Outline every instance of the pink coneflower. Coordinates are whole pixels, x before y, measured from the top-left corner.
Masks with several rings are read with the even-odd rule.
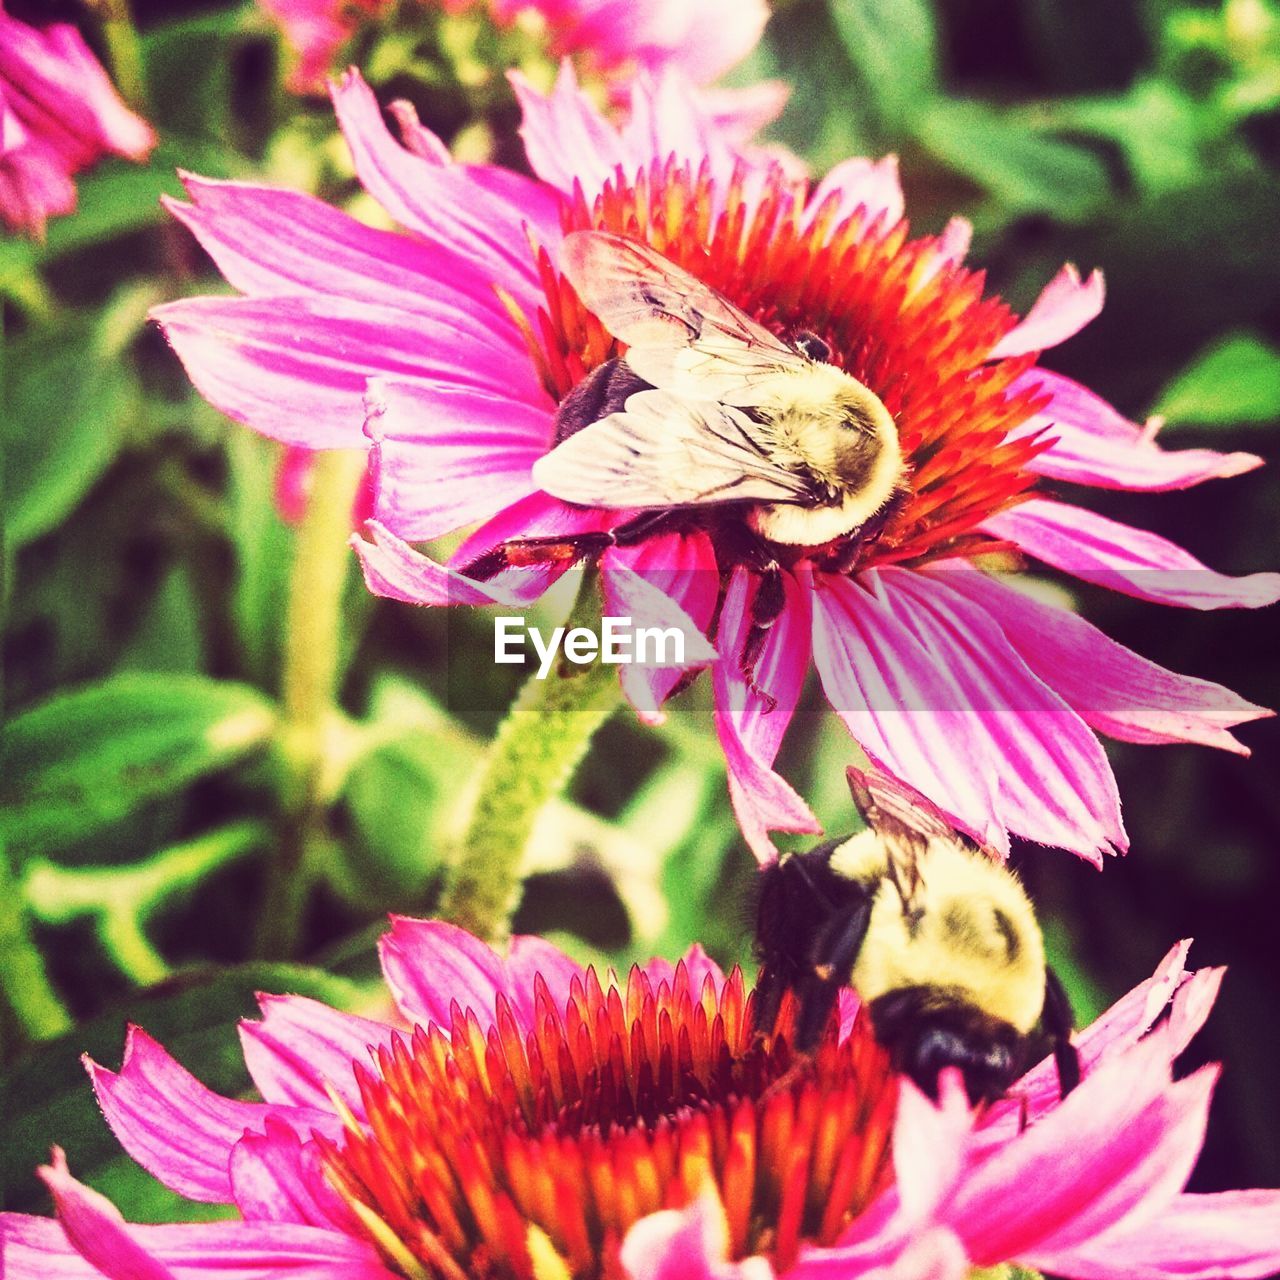
[[[1180,1194],[1202,1142],[1216,1068],[1173,1082],[1170,1065],[1207,1016],[1221,973],[1183,971],[1184,946],[1078,1039],[1085,1078],[1060,1102],[1052,1063],[1040,1064],[989,1110],[970,1111],[958,1081],[943,1077],[940,1107],[893,1074],[848,991],[812,1059],[796,1060],[781,1028],[767,1041],[751,1033],[751,997],[738,970],[726,978],[696,947],[675,968],[660,961],[602,980],[538,939],[516,938],[506,960],[452,925],[396,919],[381,956],[400,1019],[390,1024],[356,1017],[300,997],[263,997],[263,1019],[241,1026],[246,1063],[264,1101],[241,1102],[211,1094],[138,1028],[131,1031],[120,1073],[88,1063],[103,1113],[127,1151],[164,1184],[190,1200],[235,1205],[243,1220],[176,1226],[128,1226],[110,1203],[72,1179],[59,1153],[43,1173],[60,1220],[4,1215],[4,1271],[9,1280],[103,1273],[114,1280],[209,1276],[233,1269],[264,1275],[472,1280],[723,1278],[963,1277],[973,1267],[1016,1261],[1074,1278],[1259,1277],[1280,1264],[1280,1192]]]
[[[623,93],[623,86],[640,71],[656,76],[673,69],[697,85],[708,86],[741,60],[756,46],[770,13],[765,0],[694,0],[675,4],[670,0],[410,0],[405,10],[420,9],[425,23],[428,12],[483,15],[499,33],[519,28],[522,47],[533,46],[549,63],[570,56],[583,74],[603,83],[612,97]],[[395,8],[390,0],[258,0],[262,8],[279,24],[296,56],[289,83],[297,91],[322,89],[344,46],[365,21],[385,19]],[[775,116],[785,95],[777,83],[745,89],[708,91],[706,102],[724,116],[724,122],[746,135]]]
[[[1194,608],[1257,607],[1280,597],[1280,575],[1224,578],[1167,541],[1048,496],[1046,479],[1132,490],[1170,490],[1252,469],[1259,458],[1197,449],[1168,452],[1082,386],[1035,366],[1036,351],[1071,336],[1101,307],[1102,281],[1065,268],[1021,322],[961,264],[968,227],[954,221],[940,237],[909,238],[894,161],[847,160],[812,189],[766,162],[744,160],[676,79],[635,87],[628,122],[621,130],[600,117],[566,72],[546,98],[519,81],[526,149],[539,182],[489,167],[451,164],[434,138],[403,111],[404,147],[391,138],[369,89],[353,74],[333,92],[361,181],[406,233],[373,230],[304,194],[188,178],[191,204],[173,206],[244,297],[191,299],[160,308],[157,316],[200,391],[227,414],[284,443],[318,449],[373,444],[374,517],[357,547],[373,591],[418,604],[481,604],[534,598],[577,555],[571,540],[620,527],[636,513],[564,504],[538,489],[530,470],[553,445],[557,401],[620,349],[562,276],[558,249],[567,230],[602,229],[649,244],[780,335],[806,329],[831,347],[830,359],[866,385],[891,413],[908,466],[907,491],[876,538],[787,553],[779,613],[758,656],[743,668],[760,574],[719,547],[702,527],[673,528],[600,555],[607,606],[616,601],[625,569],[659,584],[701,629],[715,627],[717,720],[739,822],[759,858],[774,857],[769,830],[816,831],[808,806],[771,768],[812,660],[831,703],[869,756],[931,799],[983,842],[1003,850],[1011,832],[1097,859],[1126,844],[1114,779],[1094,730],[1135,742],[1198,742],[1244,753],[1229,728],[1267,713],[1219,686],[1160,669],[1065,610],[1035,601],[979,568],[984,552],[1016,550],[1087,580],[1162,603]],[[499,547],[547,537],[568,539],[558,561],[480,583],[457,572]],[[651,720],[675,682],[671,673],[627,668],[631,700]],[[479,525],[444,568],[408,545]]]
[[[109,153],[143,161],[157,142],[150,126],[123,104],[103,69],[74,27],[58,23],[39,30],[0,12],[0,217],[9,229],[42,236],[47,218],[71,212],[77,203],[73,176]]]

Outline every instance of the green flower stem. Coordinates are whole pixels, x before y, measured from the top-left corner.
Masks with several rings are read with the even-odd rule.
[[[69,1029],[73,1022],[48,980],[42,956],[30,937],[24,897],[14,880],[7,855],[0,849],[0,989],[23,1034],[34,1040],[51,1038]]]
[[[128,105],[140,111],[145,111],[147,98],[141,46],[130,10],[129,0],[91,0],[92,7],[98,15],[117,87]]]
[[[351,561],[348,545],[354,500],[365,463],[363,452],[329,451],[316,454],[305,516],[297,532],[285,619],[282,683],[282,711],[278,739],[285,775],[282,787],[281,830],[264,897],[257,935],[257,954],[269,958],[291,957],[296,945],[308,887],[307,854],[321,835],[326,813],[324,790],[326,738],[335,710],[340,650],[342,601]]]
[[[564,790],[596,731],[622,701],[616,669],[601,663],[578,666],[562,658],[544,681],[531,675],[489,748],[467,828],[455,855],[441,907],[441,915],[482,938],[502,942],[518,900],[521,862],[537,817]],[[599,628],[600,604],[592,575],[585,578],[567,627]]]

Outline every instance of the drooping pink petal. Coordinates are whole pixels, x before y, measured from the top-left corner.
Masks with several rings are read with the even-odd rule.
[[[129,1027],[123,1064],[118,1074],[86,1059],[86,1065],[106,1120],[126,1151],[167,1187],[191,1199],[211,1203],[231,1203],[232,1196],[227,1174],[230,1150],[245,1132],[261,1132],[270,1117],[302,1133],[316,1131],[335,1137],[341,1126],[331,1110],[235,1101],[209,1091],[139,1027]]]
[[[264,298],[197,297],[163,305],[152,312],[198,390],[225,414],[275,439],[313,449],[366,447],[363,431],[365,380],[374,373],[411,381],[433,382],[506,394],[525,404],[534,398],[536,384],[527,358],[515,359],[513,346],[479,318],[468,316],[462,306],[423,298],[416,313],[314,295]]]
[[[128,1234],[146,1254],[157,1260],[174,1280],[209,1280],[209,1276],[223,1274],[253,1280],[283,1277],[287,1280],[396,1280],[395,1274],[383,1267],[373,1247],[347,1233],[294,1224],[274,1223],[258,1225],[235,1220],[175,1225],[128,1225]],[[146,1272],[102,1272],[76,1251],[58,1221],[17,1214],[0,1214],[0,1244],[5,1280],[102,1280],[104,1273],[112,1280],[146,1280]]]
[[[717,130],[725,134],[735,146],[747,148],[758,132],[776,120],[781,114],[791,94],[791,86],[782,80],[767,80],[739,87],[702,88],[697,95]]]
[[[427,541],[490,516],[533,492],[531,466],[544,453],[551,432],[554,405],[523,405],[510,396],[464,387],[399,383],[377,378],[370,380],[366,395],[366,433],[374,443],[370,466],[374,482],[373,517],[405,541]]]
[[[81,1256],[111,1280],[173,1280],[173,1276],[167,1267],[147,1251],[134,1237],[117,1208],[101,1194],[82,1184],[70,1175],[63,1150],[54,1147],[51,1165],[41,1167],[39,1174],[52,1195],[59,1221],[69,1242]]]
[[[1074,613],[1036,600],[963,562],[951,561],[930,567],[928,573],[981,607],[992,617],[1030,670],[1051,686],[1092,728],[1121,740],[1146,743],[1196,742],[1246,755],[1250,752],[1228,731],[1231,727],[1272,714],[1215,683],[1173,673],[1124,647]]]
[[[333,1093],[359,1118],[364,1112],[352,1066],[369,1063],[372,1050],[389,1045],[395,1032],[393,1026],[340,1011],[307,997],[259,995],[262,1020],[242,1020],[238,1030],[247,1068],[265,1102],[298,1107],[330,1108]]]
[[[620,1259],[630,1280],[773,1280],[773,1270],[765,1258],[755,1257],[734,1263],[728,1260],[729,1234],[724,1208],[714,1185],[710,1185],[683,1210],[665,1210],[643,1217],[630,1228],[621,1246]]]
[[[817,185],[808,199],[809,220],[831,200],[835,203],[830,225],[836,226],[843,222],[860,207],[865,209],[865,221],[868,226],[879,221],[883,230],[901,221],[906,207],[899,176],[897,155],[888,155],[878,160],[855,157],[836,164]]]
[[[522,572],[519,584],[511,581],[511,572],[493,583],[479,583],[422,555],[375,520],[366,523],[366,532],[372,540],[354,534],[349,543],[358,556],[366,585],[373,594],[411,604],[427,606],[469,605],[476,606],[499,604],[513,607],[527,602],[530,597],[517,591],[517,587],[544,591],[547,583],[531,574]]]
[[[1208,480],[1239,475],[1263,465],[1258,455],[1240,452],[1226,454],[1210,449],[1163,450],[1143,428],[1121,416],[1112,406],[1073,380],[1037,368],[1015,380],[1009,387],[1010,396],[1037,389],[1053,396],[1049,406],[1022,422],[1008,438],[1013,441],[1042,433],[1054,443],[1028,462],[1028,470],[1054,479],[1102,488],[1152,492],[1187,488]]]
[[[956,707],[976,719],[979,734],[987,740],[986,758],[994,764],[999,787],[997,809],[1007,829],[1099,862],[1103,853],[1127,848],[1114,776],[1099,742],[1065,702],[1029,671],[986,612],[953,594],[935,578],[894,568],[881,572],[888,607],[961,688],[965,701]]]
[[[948,672],[887,609],[878,575],[868,572],[855,581],[830,575],[815,575],[814,661],[830,704],[862,748],[890,773],[909,782],[981,842],[1008,853],[1008,837],[997,811],[996,766],[989,758],[989,743],[968,707],[964,694]]]
[[[379,951],[384,977],[400,1012],[409,1022],[424,1026],[431,1022],[448,1029],[451,1021],[451,1006],[455,1001],[464,1010],[473,1010],[483,1023],[491,1022],[497,995],[509,995],[508,975],[502,959],[493,949],[464,930],[446,922],[392,916],[392,929],[379,940]]]
[[[1258,608],[1280,600],[1280,573],[1254,573],[1236,579],[1210,570],[1184,550],[1156,534],[1133,528],[1081,508],[1043,499],[1030,499],[983,522],[983,531],[1012,542],[1032,556],[1078,578],[1129,595],[1159,603],[1204,610],[1228,607]]]
[[[182,179],[192,204],[163,197],[164,206],[191,230],[231,285],[249,296],[268,296],[313,293],[415,312],[425,297],[464,302],[467,310],[485,314],[487,323],[508,332],[513,323],[494,290],[492,274],[479,270],[448,243],[425,244],[418,238],[370,227],[320,200],[300,192],[233,181],[215,181],[184,173]]]
[[[632,547],[608,549],[601,563],[605,616],[631,618],[634,626],[678,628],[683,637],[683,665],[632,660],[619,666],[623,692],[643,722],[657,725],[666,718],[661,705],[685,672],[715,661],[715,650],[706,639],[719,591],[719,578],[714,551],[706,534],[696,530],[687,535],[672,533],[650,538]],[[660,618],[672,604],[680,612],[667,620]]]
[[[236,1205],[247,1221],[290,1223],[331,1229],[350,1223],[350,1211],[326,1182],[319,1153],[314,1143],[305,1142],[291,1129],[268,1119],[263,1134],[245,1134],[231,1151],[229,1175]]]
[[[1054,1260],[1054,1268],[1076,1280],[1259,1280],[1280,1271],[1280,1191],[1248,1190],[1206,1194],[1177,1195],[1165,1211],[1136,1229],[1123,1228],[1065,1252]]]
[[[522,305],[533,305],[542,298],[525,228],[531,228],[543,242],[553,245],[559,240],[559,207],[550,191],[522,175],[495,167],[434,164],[398,144],[387,130],[374,94],[353,69],[331,88],[335,109],[361,183],[398,223],[424,237],[429,244],[443,244],[505,287]]]
[[[737,568],[725,596],[716,643],[720,658],[713,669],[716,708],[715,725],[726,757],[731,801],[748,847],[763,864],[778,856],[768,833],[772,830],[819,833],[821,826],[799,795],[771,767],[798,702],[808,665],[809,605],[805,589],[791,574],[784,574],[785,606],[770,629],[754,669],[752,689],[738,665],[751,628],[750,607],[759,583],[744,567]]]
[[[990,352],[991,358],[1005,358],[1042,350],[1058,345],[1078,332],[1097,316],[1102,309],[1105,293],[1102,272],[1095,270],[1083,283],[1075,266],[1067,263],[1044,289],[1024,318]]]

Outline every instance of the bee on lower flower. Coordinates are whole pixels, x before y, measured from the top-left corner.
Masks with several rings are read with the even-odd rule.
[[[760,875],[756,942],[761,971],[756,990],[755,1023],[761,1033],[773,1032],[784,995],[790,990],[799,1002],[793,1043],[801,1052],[811,1052],[824,1032],[841,988],[852,983],[895,1067],[936,1098],[941,1071],[958,1068],[972,1103],[995,1101],[1024,1072],[1046,1040],[1054,1053],[1062,1097],[1080,1082],[1079,1060],[1070,1040],[1072,1014],[1063,986],[1046,963],[1043,939],[1032,905],[1013,871],[954,831],[944,816],[919,795],[886,776],[849,769],[849,781],[867,828],[850,837],[833,840],[765,866]]]

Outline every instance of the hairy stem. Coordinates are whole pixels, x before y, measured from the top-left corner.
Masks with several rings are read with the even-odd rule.
[[[256,950],[261,956],[288,957],[296,946],[308,885],[307,854],[322,832],[327,806],[322,790],[326,734],[337,695],[342,600],[351,560],[348,544],[354,499],[364,466],[364,454],[347,451],[329,451],[316,454],[306,512],[297,532],[286,610],[282,674],[282,711],[278,741],[285,774],[282,786],[281,827],[260,917]]]
[[[499,942],[504,939],[518,899],[520,865],[536,820],[547,804],[562,794],[597,730],[622,701],[616,671],[601,663],[579,666],[562,658],[544,681],[531,675],[489,747],[473,809],[454,859],[440,914],[478,936]],[[590,574],[583,584],[567,627],[599,628],[600,603]]]

